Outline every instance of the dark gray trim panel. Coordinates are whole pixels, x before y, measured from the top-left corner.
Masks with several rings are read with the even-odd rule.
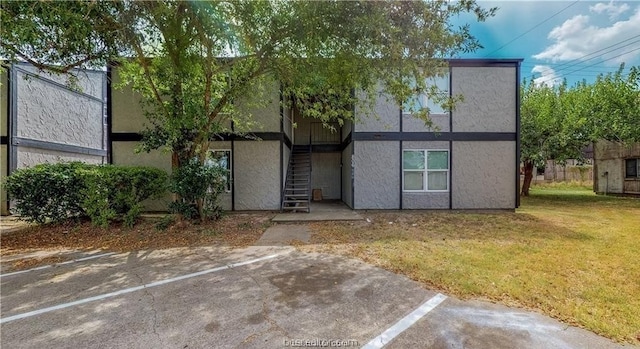
[[[113,164],[113,145],[112,132],[113,128],[112,121],[113,117],[112,94],[112,67],[109,65],[106,72],[107,84],[107,145],[108,163]]]
[[[285,145],[291,150],[292,148],[292,143],[290,139],[286,133],[283,133],[283,140]]]
[[[451,141],[517,141],[517,133],[509,132],[450,132],[452,133],[442,132],[439,133],[435,132],[357,132],[353,133],[353,140],[362,141]]]
[[[523,59],[516,59],[451,59],[447,60],[450,67],[514,67],[519,66]]]
[[[403,142],[404,141],[400,140],[399,145],[399,200],[399,209],[402,210],[403,208],[403,183],[404,177],[403,179],[404,174],[403,167]],[[402,107],[399,108],[399,130],[401,134],[403,131],[403,117]]]
[[[45,150],[59,151],[69,153],[90,155],[97,156],[107,156],[107,150],[72,145],[38,140],[24,138],[18,137],[13,137],[12,142],[12,146],[17,146],[33,148]]]
[[[449,169],[448,173],[449,177],[449,209],[453,209],[453,175],[452,167],[453,161],[452,162],[453,145],[453,141],[449,139]],[[451,64],[449,67],[449,97],[452,98],[453,94],[452,90],[453,88],[453,81],[452,83],[453,75],[453,70]],[[449,132],[452,133],[454,132],[453,127],[453,110],[449,109]]]
[[[0,144],[3,145],[8,145],[9,143],[9,136],[0,136]]]
[[[26,70],[16,66],[14,68],[24,74],[42,81],[48,84],[65,90],[72,93],[89,99],[95,101],[100,102],[102,105],[103,100],[97,97],[78,91],[71,89],[68,86],[46,78]]]

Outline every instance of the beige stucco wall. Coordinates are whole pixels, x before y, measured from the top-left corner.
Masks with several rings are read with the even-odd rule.
[[[280,207],[280,179],[281,173],[279,157],[280,151],[280,141],[234,141],[235,159],[235,210],[278,210]]]
[[[111,107],[112,113],[112,132],[137,132],[143,129],[143,125],[147,124],[144,112],[140,103],[141,99],[140,95],[133,92],[129,86],[120,87],[121,82],[117,68],[112,68],[112,75],[111,73],[112,83]]]
[[[640,143],[625,145],[613,142],[603,140],[595,143],[594,148],[594,175],[595,191],[599,193],[624,193],[625,182],[629,182],[626,187],[631,188],[630,181],[638,181],[633,179],[625,179],[625,158],[640,158]],[[604,172],[608,172],[607,176]]]
[[[403,192],[403,209],[449,209],[449,192]],[[449,141],[434,141],[430,142],[420,141],[403,141],[403,150],[415,149],[430,150],[442,149],[443,150],[449,150]]]
[[[453,209],[515,209],[516,158],[515,147],[515,142],[490,142],[474,141],[472,142],[453,142],[451,160],[452,179],[451,184]]]
[[[353,161],[354,171],[354,209],[399,209],[400,172],[399,150],[400,152],[399,142],[385,141],[357,141],[353,143],[354,147]]]
[[[462,95],[464,100],[457,103],[452,118],[453,132],[516,132],[516,91],[517,87],[515,67],[452,67],[452,96]]]

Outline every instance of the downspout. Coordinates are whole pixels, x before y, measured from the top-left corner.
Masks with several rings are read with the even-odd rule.
[[[607,171],[605,171],[603,176],[606,178],[605,186],[605,190],[604,195],[606,196],[608,192],[608,176],[609,172]]]

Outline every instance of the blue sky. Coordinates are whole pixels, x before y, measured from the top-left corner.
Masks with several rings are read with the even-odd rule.
[[[617,70],[621,62],[625,62],[627,68],[633,65],[640,65],[640,1],[479,1],[482,6],[500,8],[495,16],[482,23],[470,22],[472,34],[479,39],[484,48],[473,53],[461,56],[471,58],[524,58],[521,69],[522,78],[536,78],[538,83],[555,84],[566,78],[570,85],[581,80],[593,81],[598,74]],[[471,16],[458,18],[462,22],[469,21]]]

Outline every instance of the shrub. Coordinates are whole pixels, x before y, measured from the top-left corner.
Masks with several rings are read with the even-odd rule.
[[[91,218],[92,223],[103,227],[116,218],[122,219],[126,226],[132,226],[142,211],[142,206],[141,202],[149,198],[157,197],[165,193],[167,177],[166,173],[160,169],[148,167],[124,167],[107,165],[78,171],[84,184],[82,192],[83,196],[83,206],[87,215]]]
[[[76,216],[84,215],[81,192],[85,184],[77,175],[78,170],[90,168],[92,166],[78,162],[69,162],[71,163],[42,164],[29,168],[16,170],[6,179],[5,186],[10,199],[15,201],[15,211],[25,220],[30,222],[43,223],[47,221],[58,222]]]
[[[192,219],[199,218],[203,220],[208,219],[216,219],[220,217],[222,211],[217,202],[219,196],[224,190],[227,170],[218,166],[209,166],[200,164],[197,159],[193,159],[175,170],[172,175],[170,181],[170,191],[178,195],[180,199],[169,204],[169,211],[183,216],[188,219]]]
[[[145,199],[162,195],[166,191],[167,174],[159,169],[147,167],[125,167],[106,165],[92,165],[76,162],[55,164],[42,164],[29,168],[17,170],[7,178],[6,187],[10,198],[16,202],[16,210],[24,220],[40,223],[48,221],[59,222],[75,216],[88,216],[94,225],[105,226],[115,219],[122,219],[126,225],[130,226],[134,224],[142,209],[141,202]]]

